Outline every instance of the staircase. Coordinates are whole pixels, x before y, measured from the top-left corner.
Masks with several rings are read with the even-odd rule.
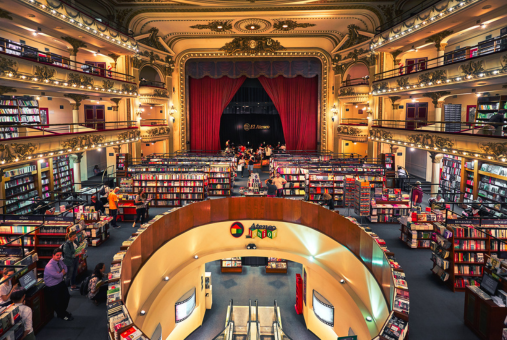
[[[419,177],[415,176],[409,176],[411,177],[405,180],[407,191],[410,191],[410,186],[415,186],[415,184],[417,181],[421,182],[421,189],[422,189],[424,193],[430,193],[431,191],[431,182],[425,180]]]

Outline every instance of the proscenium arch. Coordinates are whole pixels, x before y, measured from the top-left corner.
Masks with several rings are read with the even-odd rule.
[[[245,256],[245,251],[251,256],[279,256],[302,263],[324,282],[335,283],[334,290],[353,289],[341,297],[347,301],[355,320],[364,321],[360,304],[351,305],[350,301],[355,300],[355,293],[376,322],[363,326],[361,339],[374,338],[387,317],[395,294],[390,266],[382,250],[366,232],[342,216],[313,204],[294,200],[259,198],[227,198],[196,203],[177,210],[164,216],[153,224],[134,241],[123,260],[121,277],[123,298],[135,323],[150,335],[160,320],[147,319],[161,314],[154,303],[165,286],[179,282],[202,266],[202,272],[206,262],[229,256]],[[243,221],[246,229],[252,220],[272,222],[280,228],[278,237],[272,240],[261,240],[255,254],[244,246],[252,241],[244,238],[235,240],[233,249],[227,246],[233,237],[227,232],[231,221]],[[342,263],[336,264],[328,258],[333,252],[341,253]],[[178,256],[172,256],[169,264],[164,261],[167,257],[156,258],[169,254],[172,248]],[[352,266],[340,274],[332,267],[338,266]],[[364,272],[364,282],[353,274],[353,270]],[[339,286],[338,277],[345,277],[348,284]],[[163,323],[164,338],[175,328],[167,329]],[[370,297],[373,291],[380,292],[377,299]],[[148,311],[145,317],[138,315],[141,309]],[[292,234],[308,236],[300,240]],[[162,280],[163,276],[170,276],[169,283]],[[310,256],[315,256],[315,263],[310,262]],[[318,249],[322,245],[328,245],[326,249]],[[197,260],[192,257],[196,254],[200,255]],[[166,291],[171,293],[177,286]],[[200,244],[201,237],[206,245]],[[174,308],[168,303],[166,308]],[[363,332],[368,328],[368,336]]]

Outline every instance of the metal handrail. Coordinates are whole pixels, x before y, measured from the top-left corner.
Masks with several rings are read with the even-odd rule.
[[[498,38],[494,39],[490,39],[485,42],[472,46],[467,46],[460,49],[448,52],[441,56],[432,59],[426,60],[407,66],[403,66],[379,73],[376,73],[374,77],[374,82],[391,78],[425,71],[429,69],[456,63],[484,56],[493,53],[503,51],[507,49],[507,43],[501,41],[506,39],[504,38]],[[493,49],[483,47],[484,45],[488,45],[493,43]],[[477,51],[473,51],[471,56],[469,51],[477,48]]]
[[[139,83],[139,87],[144,86],[156,87],[165,89],[166,88],[166,84],[163,82],[156,81],[150,80],[143,80],[141,79]]]
[[[89,74],[98,77],[123,81],[130,83],[135,83],[135,77],[127,74],[98,67],[72,60],[68,57],[62,56],[51,52],[41,51],[34,47],[20,44],[10,41],[7,39],[0,37],[0,54],[6,55],[17,58],[52,66],[81,73]]]
[[[342,89],[344,87],[362,85],[369,85],[369,76],[361,78],[347,79],[342,81],[341,85]]]
[[[154,126],[167,125],[166,119],[144,119],[144,117],[141,121],[141,126]],[[152,124],[143,124],[146,122],[150,123]]]
[[[379,34],[388,29],[395,26],[405,20],[406,20],[429,8],[442,0],[427,0],[418,4],[392,19],[386,22],[375,28],[376,34]]]

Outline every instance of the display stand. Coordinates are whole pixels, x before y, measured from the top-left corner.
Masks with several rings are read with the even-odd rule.
[[[273,258],[269,257],[268,259],[268,263],[266,266],[266,273],[277,273],[286,274],[287,272],[288,265],[288,261],[280,258]]]
[[[116,176],[119,177],[126,177],[127,173],[127,169],[128,167],[131,163],[130,154],[128,153],[119,153],[121,154],[116,154]]]
[[[220,260],[221,264],[221,272],[224,273],[242,273],[242,266],[241,257],[233,257],[231,258],[227,258]]]
[[[375,223],[391,224],[395,224],[399,223],[399,219],[400,217],[408,215],[410,206],[408,201],[391,201],[375,200],[371,206],[371,210],[369,218],[370,222]]]

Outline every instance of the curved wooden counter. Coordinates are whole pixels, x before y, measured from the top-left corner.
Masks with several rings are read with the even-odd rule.
[[[122,263],[121,280],[122,290],[122,299],[124,303],[131,283],[135,278],[140,269],[161,246],[179,235],[193,228],[210,223],[234,220],[254,219],[287,222],[300,224],[314,229],[338,242],[350,250],[369,270],[381,288],[390,311],[394,302],[394,281],[389,263],[384,253],[371,236],[343,216],[314,204],[298,200],[254,197],[214,199],[191,204],[174,211],[162,217],[154,223],[136,239],[128,249]]]

